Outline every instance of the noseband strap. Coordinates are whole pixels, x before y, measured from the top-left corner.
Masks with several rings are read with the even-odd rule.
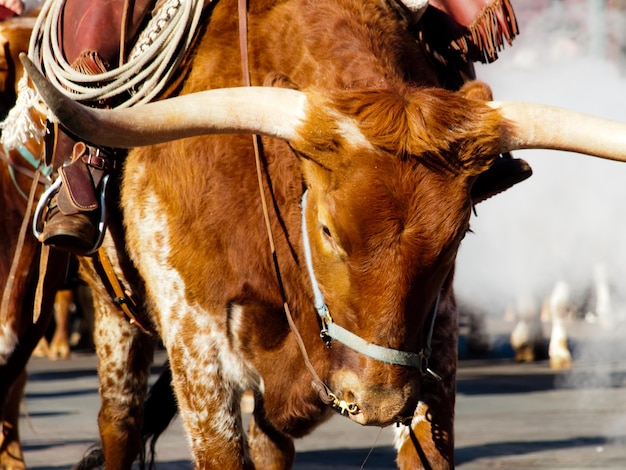
[[[427,329],[423,346],[419,353],[403,351],[385,347],[369,342],[350,331],[335,323],[325,302],[324,297],[320,289],[313,270],[310,244],[307,230],[306,217],[307,191],[302,195],[302,232],[306,264],[311,281],[314,295],[314,305],[322,323],[320,335],[329,348],[333,338],[348,347],[366,356],[389,364],[400,365],[419,369],[424,375],[429,374],[436,378],[441,378],[428,367],[428,362],[431,352],[431,341],[440,294],[439,293],[426,323]]]

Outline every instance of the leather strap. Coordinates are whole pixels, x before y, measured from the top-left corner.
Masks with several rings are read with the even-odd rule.
[[[60,167],[58,171],[62,179],[63,184],[58,197],[58,204],[59,208],[63,214],[73,214],[79,212],[93,211],[98,208],[98,198],[96,194],[97,183],[93,181],[88,167],[83,162],[81,158],[85,151],[86,147],[82,141],[75,144],[70,163]]]
[[[39,275],[35,294],[33,316],[33,324],[37,323],[40,317],[42,308],[45,281],[49,262],[50,246],[42,243],[41,247],[39,267]]]
[[[100,247],[97,252],[99,263],[106,276],[109,285],[113,293],[113,301],[121,310],[129,320],[131,324],[135,325],[145,333],[151,335],[151,333],[138,319],[137,305],[131,294],[126,290],[122,286],[114,271],[112,264],[104,249]]]
[[[0,150],[0,160],[4,161],[12,172],[16,171],[26,176],[31,179],[36,179],[41,185],[49,185],[51,182],[49,175],[51,169],[38,161],[31,150],[26,146],[21,146],[14,150],[4,149],[5,151]],[[19,153],[22,158],[28,163],[28,166],[21,165],[13,159],[13,152]]]
[[[283,308],[290,328],[295,338],[306,366],[313,379],[312,384],[322,402],[335,408],[340,408],[340,401],[320,378],[310,361],[305,345],[295,324],[288,305],[280,271],[269,217],[269,213],[263,187],[262,167],[260,155],[259,135],[252,135],[255,154],[256,169],[260,196],[269,244],[283,303]],[[240,46],[244,86],[251,86],[247,42],[247,0],[239,0],[238,5]]]

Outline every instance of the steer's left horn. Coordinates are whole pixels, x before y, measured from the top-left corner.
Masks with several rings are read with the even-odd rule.
[[[293,140],[298,137],[297,128],[304,121],[307,95],[294,89],[263,87],[249,87],[216,89],[168,99],[126,109],[100,110],[81,105],[66,96],[49,82],[24,53],[20,57],[28,74],[51,111],[71,132],[93,144],[119,148],[127,148],[156,144],[187,137],[209,134],[259,134],[289,140]]]
[[[626,124],[555,107],[537,104],[514,102],[489,102],[490,106],[499,110],[504,120],[502,132],[502,152],[520,149],[549,149],[570,151],[618,161],[626,161]]]

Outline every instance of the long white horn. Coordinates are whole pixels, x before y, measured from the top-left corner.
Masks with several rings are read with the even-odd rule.
[[[51,111],[69,131],[91,143],[108,147],[127,148],[156,144],[187,137],[209,134],[259,134],[293,141],[298,136],[297,129],[305,119],[307,97],[305,93],[293,89],[262,87],[249,87],[216,89],[177,97],[132,108],[107,110],[91,108],[80,104],[65,96],[52,85],[26,56],[22,54],[21,59],[28,74]]]
[[[618,161],[626,161],[626,124],[573,111],[545,105],[515,102],[490,102],[489,105],[499,110],[505,121],[502,133],[502,151],[510,151],[520,149],[536,149],[540,148],[570,151]]]

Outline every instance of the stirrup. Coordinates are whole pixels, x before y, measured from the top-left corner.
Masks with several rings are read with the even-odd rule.
[[[36,239],[41,242],[42,241],[43,233],[42,234],[44,223],[43,216],[44,208],[47,208],[52,198],[60,188],[62,181],[60,175],[47,190],[43,194],[40,198],[33,217],[32,226],[32,231]]]
[[[32,231],[37,240],[43,243],[44,239],[44,230],[46,209],[50,206],[52,199],[58,192],[61,186],[61,177],[59,176],[51,186],[42,195],[36,208],[32,223]],[[100,195],[100,218],[95,227],[96,233],[94,244],[83,253],[82,256],[88,256],[96,252],[102,244],[106,232],[107,224],[107,216],[105,200],[105,196],[108,185],[110,175],[107,174],[102,177]]]

